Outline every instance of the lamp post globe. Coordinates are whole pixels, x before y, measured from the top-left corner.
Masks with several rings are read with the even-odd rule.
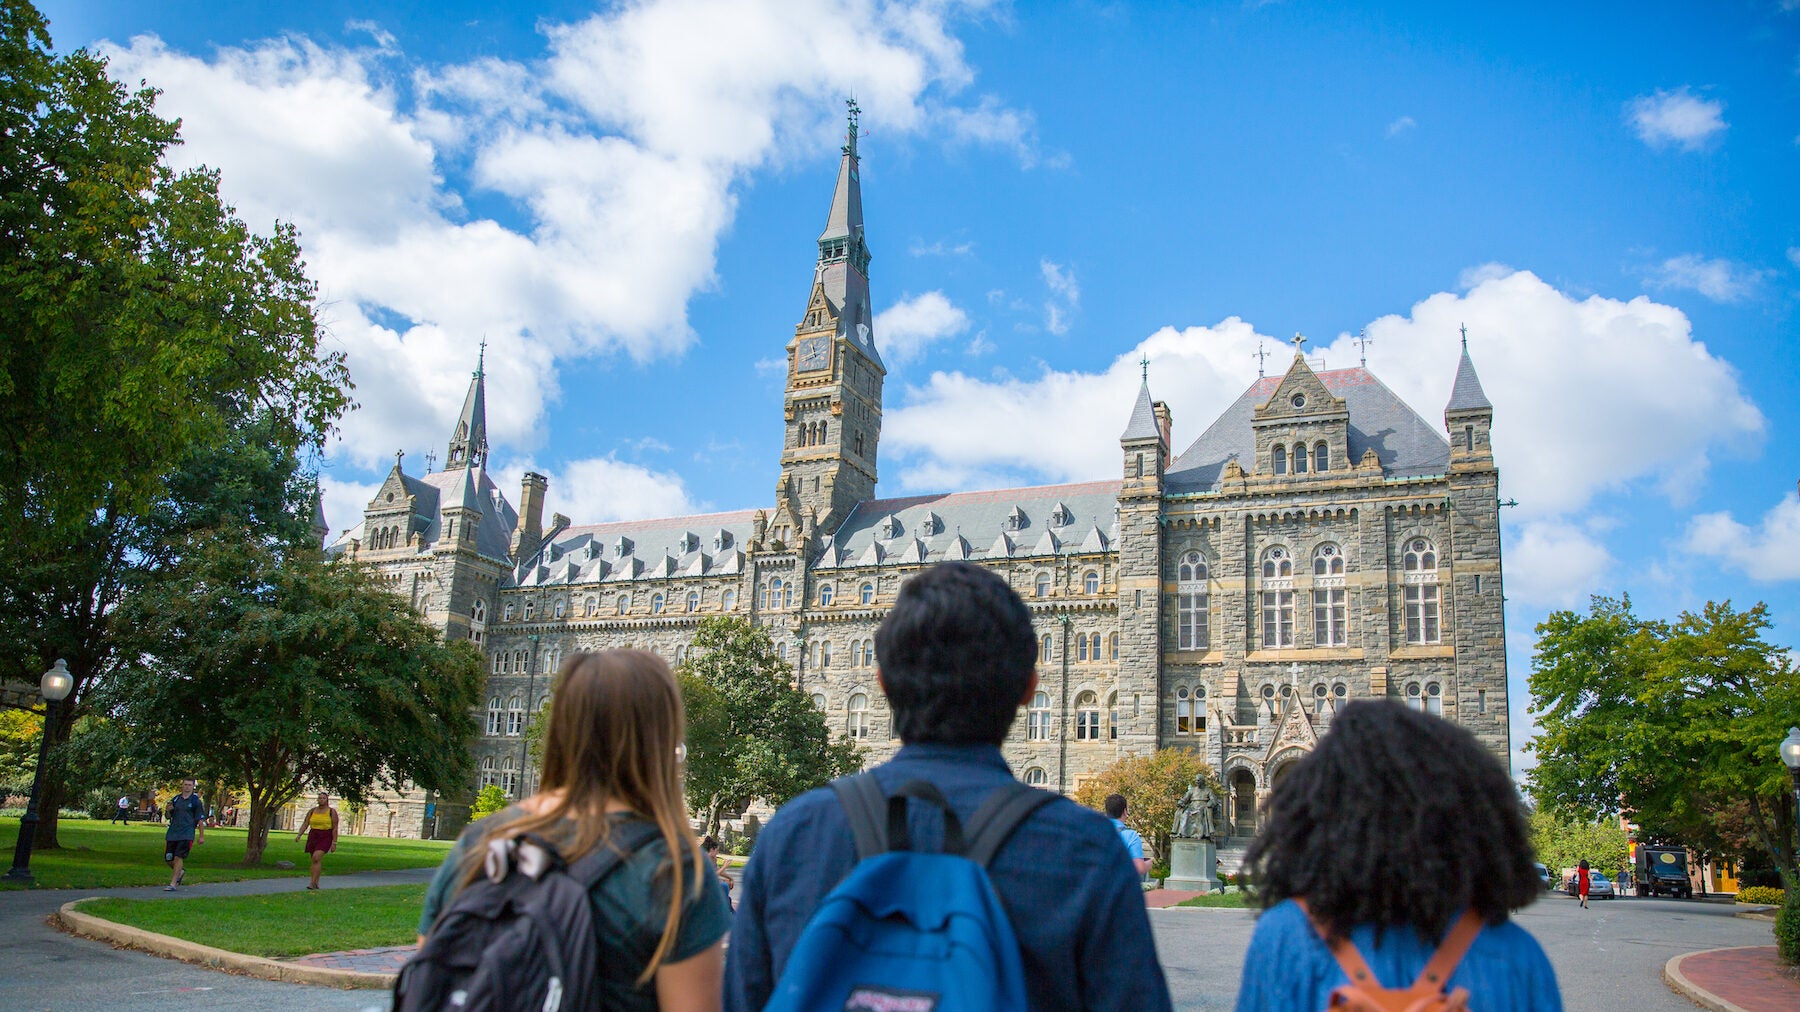
[[[73,679],[64,659],[59,659],[40,677],[40,693],[46,701],[46,715],[37,762],[26,812],[21,818],[12,867],[5,875],[6,880],[29,883],[34,880],[29,868],[33,839],[39,822],[38,807],[46,764],[49,733],[55,721],[58,706],[72,691]]]

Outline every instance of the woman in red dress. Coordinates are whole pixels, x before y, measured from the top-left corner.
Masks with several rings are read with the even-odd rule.
[[[329,794],[321,791],[317,798],[317,805],[304,816],[300,830],[296,835],[296,842],[305,837],[305,851],[311,859],[309,890],[318,890],[322,868],[322,858],[324,854],[335,850],[339,825],[339,812],[329,804]]]
[[[1584,909],[1588,907],[1590,888],[1590,869],[1589,862],[1584,859],[1578,863],[1576,874],[1576,883],[1580,906]]]

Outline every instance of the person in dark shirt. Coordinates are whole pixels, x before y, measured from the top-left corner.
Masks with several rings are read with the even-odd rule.
[[[181,884],[185,874],[184,864],[193,846],[203,843],[204,835],[203,823],[206,817],[205,803],[195,794],[196,781],[191,778],[182,779],[180,793],[168,803],[165,810],[168,822],[165,837],[165,862],[171,867],[172,877],[164,891],[173,891]]]
[[[1003,579],[981,567],[954,562],[931,567],[907,582],[876,633],[878,677],[903,746],[893,759],[871,771],[887,793],[916,778],[934,783],[965,822],[988,795],[1014,778],[998,748],[1036,687],[1036,639],[1025,604]],[[988,874],[1017,937],[1032,1009],[1114,1009],[1153,1012],[1172,1008],[1167,985],[1156,955],[1138,877],[1118,834],[1106,818],[1065,798],[1040,806],[1016,829],[989,864]],[[724,1007],[735,1012],[763,1009],[801,933],[826,895],[850,872],[858,859],[846,816],[830,788],[805,793],[782,808],[762,832],[738,887],[739,901],[727,957]],[[909,806],[909,829],[922,850],[941,847],[943,817],[930,805]]]

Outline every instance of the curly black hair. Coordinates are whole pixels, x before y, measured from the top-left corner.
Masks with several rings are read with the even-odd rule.
[[[1288,898],[1302,899],[1335,941],[1357,925],[1373,923],[1378,930],[1409,925],[1429,940],[1441,937],[1464,909],[1473,909],[1489,924],[1500,924],[1510,911],[1532,903],[1540,891],[1523,803],[1505,767],[1462,726],[1385,701],[1356,701],[1342,707],[1312,753],[1297,763],[1274,788],[1263,825],[1244,861],[1261,880],[1261,901],[1266,908]]]

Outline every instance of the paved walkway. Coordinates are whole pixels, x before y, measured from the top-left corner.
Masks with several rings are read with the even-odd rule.
[[[396,973],[417,949],[416,945],[400,946],[342,951],[297,957],[286,961],[296,964],[321,968],[380,973]]]
[[[1742,1010],[1746,1012],[1790,1012],[1800,1008],[1800,973],[1781,961],[1774,946],[1713,949],[1690,953],[1670,959],[1665,973],[1671,984],[1703,1006],[1720,1010]]]
[[[1165,889],[1154,889],[1146,891],[1144,895],[1146,906],[1152,909],[1157,909],[1171,907],[1191,898],[1202,895],[1200,891],[1192,891]]]

